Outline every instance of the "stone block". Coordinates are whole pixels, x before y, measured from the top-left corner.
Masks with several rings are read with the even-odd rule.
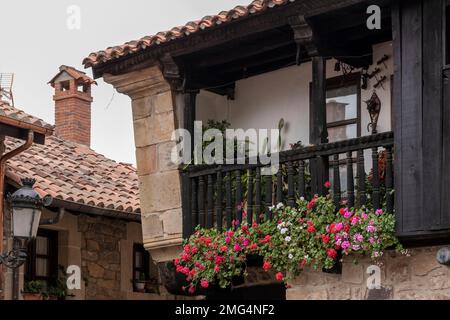
[[[289,300],[326,300],[328,297],[327,292],[325,289],[310,287],[292,287],[286,291],[286,299]]]
[[[349,263],[345,263],[343,264],[342,273],[342,281],[346,283],[357,284],[361,284],[363,281],[364,277],[364,273],[363,266],[359,264]]]
[[[99,251],[100,249],[99,243],[97,241],[91,240],[86,240],[86,247],[88,251]]]
[[[154,96],[148,96],[144,97],[132,100],[132,112],[133,120],[136,120],[144,118],[151,116],[154,112]]]
[[[135,143],[136,147],[143,147],[164,142],[171,141],[172,135],[175,129],[175,120],[173,112],[166,112],[149,117],[138,119],[134,121],[134,127]]]
[[[136,148],[136,156],[138,175],[143,176],[148,175],[154,173],[158,170],[157,159],[157,146],[155,145],[144,147],[140,147]]]
[[[155,114],[158,114],[166,112],[173,111],[174,109],[174,104],[171,91],[167,91],[154,96],[153,97],[153,101],[152,101],[154,106]]]
[[[392,299],[393,295],[393,291],[392,287],[382,287],[379,289],[368,289],[366,290],[366,294],[365,296],[367,300],[387,300]]]
[[[142,213],[151,213],[164,211],[181,207],[181,186],[179,172],[177,171],[168,171],[170,172],[159,173],[141,177],[139,177],[140,184],[141,206]]]
[[[143,234],[144,238],[152,238],[161,237],[164,235],[162,222],[159,217],[159,215],[150,215],[148,216],[142,216],[142,220]]]
[[[177,170],[178,166],[173,162],[172,161],[172,150],[175,148],[176,144],[173,140],[168,142],[159,144],[157,148],[158,158],[158,163],[157,167],[159,171],[162,171]]]
[[[329,287],[327,291],[328,291],[328,299],[335,300],[350,300],[352,296],[351,293],[351,287],[341,284],[342,285],[337,285]]]
[[[162,214],[160,218],[162,221],[164,234],[173,235],[182,233],[182,212],[181,207],[180,209],[176,209],[170,210]]]
[[[99,265],[95,263],[88,263],[87,266],[89,276],[95,278],[102,278],[104,275],[104,268]]]
[[[98,259],[98,253],[93,251],[91,251],[83,250],[81,254],[82,259],[86,260],[87,261],[97,261]]]

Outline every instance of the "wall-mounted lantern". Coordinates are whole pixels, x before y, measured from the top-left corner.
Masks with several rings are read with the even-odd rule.
[[[20,267],[25,261],[27,256],[26,251],[26,244],[31,240],[35,238],[39,227],[42,210],[44,203],[48,201],[47,197],[41,198],[37,192],[33,188],[35,181],[34,179],[26,178],[22,180],[22,187],[12,194],[7,197],[12,209],[12,233],[14,240],[20,241],[20,247],[13,249],[10,253],[0,254],[0,264],[4,264],[6,267],[14,269]]]

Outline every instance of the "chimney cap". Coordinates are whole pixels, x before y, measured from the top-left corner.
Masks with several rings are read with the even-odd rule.
[[[85,84],[90,84],[90,85],[94,84],[97,85],[97,82],[87,75],[86,74],[85,72],[78,70],[73,67],[65,65],[61,65],[59,68],[59,72],[47,83],[50,84],[53,88],[57,78],[63,73],[66,72],[67,74],[78,82]]]

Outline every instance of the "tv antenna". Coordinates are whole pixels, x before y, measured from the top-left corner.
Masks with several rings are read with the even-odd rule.
[[[14,108],[14,99],[12,89],[14,78],[14,73],[0,73],[0,99],[1,101],[4,97]]]

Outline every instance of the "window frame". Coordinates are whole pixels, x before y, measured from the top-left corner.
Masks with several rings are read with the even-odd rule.
[[[133,246],[132,274],[133,290],[135,292],[137,291],[135,285],[136,282],[141,281],[139,278],[136,278],[136,271],[140,272],[145,274],[145,281],[149,281],[150,277],[150,255],[148,251],[144,248],[143,244],[138,243],[134,243]],[[143,266],[141,267],[137,267],[136,264],[136,253],[138,253],[139,251],[142,255],[142,262]]]
[[[28,244],[28,255],[25,268],[25,277],[26,281],[33,281],[37,280],[44,281],[48,283],[52,282],[58,275],[58,231],[51,230],[45,229],[39,229],[36,237],[43,237],[47,238],[48,244],[48,255],[40,255],[36,253],[36,239],[32,241]],[[48,276],[37,276],[36,273],[37,258],[47,259],[48,263],[47,268]]]
[[[361,137],[361,73],[357,72],[348,74],[327,79],[326,84],[326,93],[330,90],[356,85],[357,93],[357,105],[356,103],[357,110],[357,114],[356,118],[349,119],[331,122],[326,122],[327,129],[356,124],[357,128],[356,137]]]

